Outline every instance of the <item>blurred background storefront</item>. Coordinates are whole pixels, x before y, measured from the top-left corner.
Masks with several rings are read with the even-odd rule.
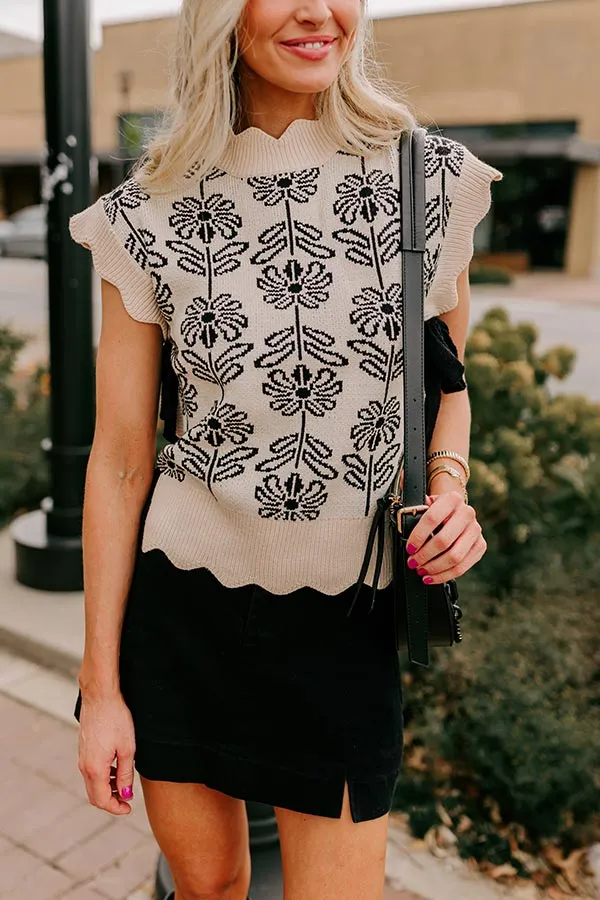
[[[405,90],[421,121],[466,144],[477,155],[502,169],[506,178],[494,187],[495,206],[476,234],[476,252],[483,261],[519,270],[557,269],[575,276],[600,278],[600,105],[598,101],[600,0],[547,0],[381,19],[374,23],[379,55],[390,77]],[[117,184],[126,172],[126,158],[138,154],[146,130],[159,120],[166,98],[168,49],[176,27],[172,17],[105,26],[93,63],[93,141],[98,164],[98,192],[103,193]],[[43,161],[42,63],[38,44],[0,32],[0,219],[40,201],[40,171]]]

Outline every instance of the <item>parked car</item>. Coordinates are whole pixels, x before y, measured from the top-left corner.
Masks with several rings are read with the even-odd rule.
[[[15,213],[7,220],[0,223],[0,254],[6,256],[44,259],[47,254],[47,207],[40,204],[22,209]]]

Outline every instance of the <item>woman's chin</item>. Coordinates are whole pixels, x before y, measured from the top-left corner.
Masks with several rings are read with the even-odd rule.
[[[317,94],[328,90],[335,81],[335,77],[318,76],[316,74],[310,78],[287,79],[280,86],[291,93],[302,94]]]

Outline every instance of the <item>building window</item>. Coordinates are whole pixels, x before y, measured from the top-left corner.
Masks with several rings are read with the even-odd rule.
[[[473,141],[509,140],[519,138],[557,139],[571,137],[577,133],[577,123],[573,121],[552,121],[548,122],[528,122],[486,125],[448,126],[440,128],[441,133],[448,138],[468,144]]]

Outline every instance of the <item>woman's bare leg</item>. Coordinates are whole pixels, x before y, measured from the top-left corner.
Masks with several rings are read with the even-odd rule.
[[[306,815],[278,808],[276,812],[280,836],[284,877],[284,900],[367,900],[381,900],[385,881],[385,862],[389,815],[371,821],[354,823],[351,817],[348,791],[346,786],[341,819],[335,819]]]
[[[176,886],[176,900],[246,900],[250,881],[250,864],[248,822],[244,802],[198,784],[151,781],[141,777],[144,798],[150,824],[156,840],[168,863]]]

